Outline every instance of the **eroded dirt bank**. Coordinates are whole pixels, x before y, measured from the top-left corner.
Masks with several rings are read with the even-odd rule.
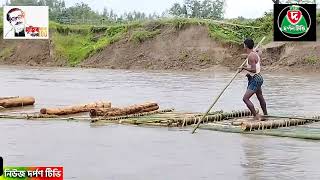
[[[217,66],[222,66],[234,69],[245,59],[244,51],[241,46],[220,43],[212,39],[209,35],[207,27],[198,25],[200,26],[190,26],[180,30],[169,27],[163,27],[158,35],[139,43],[130,41],[130,32],[126,37],[115,43],[110,45],[93,55],[89,57],[77,66],[86,67],[121,69],[143,69],[166,70],[196,70],[210,69]],[[263,46],[263,64],[267,70],[271,71],[284,70],[315,71],[320,72],[320,42],[300,43],[279,43],[273,42]],[[55,46],[53,42],[49,40],[23,40],[17,41],[0,39],[0,64],[5,65],[49,66],[67,66],[67,60],[56,56],[54,48]]]

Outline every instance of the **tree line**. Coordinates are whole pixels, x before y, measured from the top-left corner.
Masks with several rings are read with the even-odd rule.
[[[66,4],[64,0],[6,0],[6,5],[17,5],[25,6],[23,5],[44,6],[49,6],[49,14],[50,20],[57,21],[59,22],[70,19],[85,20],[112,21],[113,22],[134,21],[139,20],[155,19],[165,17],[173,17],[196,18],[201,18],[219,20],[224,18],[225,0],[184,0],[183,3],[176,3],[172,5],[169,9],[160,14],[155,13],[149,14],[142,12],[136,11],[120,14],[118,14],[111,9],[105,7],[102,12],[94,11],[88,4],[81,2],[74,5],[70,7],[66,7]],[[275,3],[316,3],[316,0],[271,0]]]
[[[66,7],[66,4],[64,0],[7,0],[5,5],[18,6],[23,6],[27,5],[38,6],[49,6],[49,14],[50,20],[57,21],[65,19],[91,19],[111,21],[130,21],[151,19],[155,19],[163,17],[177,17],[198,18],[221,19],[223,18],[224,10],[224,0],[186,0],[181,4],[175,3],[172,7],[160,14],[155,13],[147,14],[143,12],[135,11],[130,12],[121,14],[118,14],[111,9],[105,7],[102,12],[94,11],[88,4],[81,2],[74,5],[70,7]]]
[[[215,19],[223,19],[225,3],[225,0],[202,0],[204,1],[196,0],[185,0],[182,4],[176,3],[170,8],[169,13],[174,16],[190,18],[196,18]]]

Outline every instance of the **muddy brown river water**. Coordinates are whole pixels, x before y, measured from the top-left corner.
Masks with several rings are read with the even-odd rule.
[[[88,122],[40,121],[15,120],[3,119],[0,122],[0,155],[4,157],[6,166],[64,166],[65,179],[102,180],[137,180],[146,179],[158,180],[233,179],[243,180],[250,179],[320,179],[320,142],[285,138],[235,134],[211,131],[199,130],[193,136],[189,131],[185,130],[162,128],[146,128],[117,125],[93,127]],[[178,111],[202,112],[206,110],[214,97],[218,94],[232,76],[234,72],[160,72],[88,69],[0,67],[0,96],[36,96],[36,105],[27,111],[37,111],[42,107],[59,106],[90,102],[100,100],[111,100],[114,106],[131,104],[152,100],[159,102],[161,108],[173,107]],[[265,73],[264,91],[270,114],[277,115],[303,115],[310,116],[320,114],[320,75]],[[218,103],[215,110],[236,110],[245,108],[241,99],[246,87],[246,80],[243,75],[239,75],[235,82],[229,87]],[[255,97],[254,102],[258,104]]]

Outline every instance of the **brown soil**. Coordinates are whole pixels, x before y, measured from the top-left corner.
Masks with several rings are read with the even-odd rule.
[[[161,34],[154,38],[139,44],[128,41],[129,37],[104,49],[103,51],[85,60],[80,66],[87,67],[102,67],[116,69],[160,69],[183,70],[204,70],[202,69],[214,70],[218,66],[222,66],[235,69],[245,60],[246,56],[242,47],[223,44],[213,40],[209,37],[207,28],[202,26],[192,26],[182,30],[178,31],[168,28],[164,29]],[[320,72],[320,42],[300,43],[273,42],[261,47],[263,53],[262,60],[262,64],[267,71],[315,71]]]
[[[101,52],[89,58],[82,63],[81,66],[90,67],[103,67],[110,68],[133,69],[161,69],[184,70],[194,70],[205,69],[221,63],[221,62],[231,58],[231,53],[228,47],[214,41],[210,38],[206,27],[200,26],[194,26],[177,31],[173,28],[166,28],[162,29],[162,33],[154,38],[141,43],[130,42],[128,39],[130,35],[125,39],[108,47]]]
[[[56,61],[54,57],[52,45],[49,40],[5,40],[1,39],[0,42],[0,49],[6,48],[10,47],[9,48],[11,52],[6,55],[6,57],[0,57],[0,64],[5,65],[16,65],[39,66],[61,66],[67,64],[62,62]]]
[[[207,28],[203,26],[191,26],[181,30],[177,30],[171,27],[166,27],[162,28],[161,33],[155,37],[140,43],[131,42],[129,33],[126,38],[107,47],[100,52],[90,57],[80,64],[81,67],[90,67],[120,69],[142,69],[165,70],[215,70],[216,67],[225,67],[235,69],[244,61],[246,57],[242,47],[225,44],[213,40],[209,37]],[[315,71],[320,72],[320,43],[319,41],[307,43],[279,43],[273,42],[262,47],[263,53],[262,62],[265,70],[272,71]],[[17,41],[0,39],[0,64],[13,65],[44,66],[66,66],[66,61],[55,57],[52,43],[47,40],[23,40]],[[11,47],[11,51],[6,57],[1,57],[3,47]]]

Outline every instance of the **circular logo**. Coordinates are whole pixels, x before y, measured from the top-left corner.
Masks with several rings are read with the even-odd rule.
[[[297,5],[290,5],[286,7],[279,13],[277,22],[278,26],[279,29],[284,36],[295,39],[299,38],[307,34],[310,28],[311,24],[311,19],[310,15],[306,9],[301,6]]]

